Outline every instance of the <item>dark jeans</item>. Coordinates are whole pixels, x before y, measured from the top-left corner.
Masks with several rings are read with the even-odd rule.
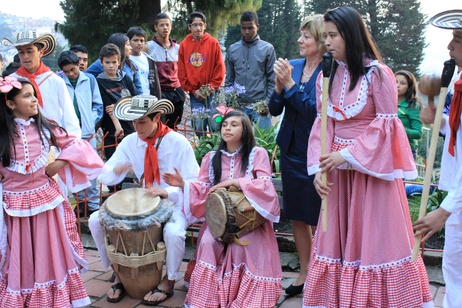
[[[173,129],[179,124],[181,123],[182,118],[184,109],[185,93],[183,89],[181,87],[174,89],[162,89],[162,98],[170,100],[173,104],[175,109],[173,113],[168,115],[165,115],[162,121],[169,127]]]

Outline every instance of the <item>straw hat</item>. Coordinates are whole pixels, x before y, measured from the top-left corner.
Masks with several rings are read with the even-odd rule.
[[[430,19],[430,23],[434,26],[445,29],[449,29],[462,30],[462,10],[448,10],[450,11],[445,11],[438,14],[434,16]]]
[[[114,116],[121,120],[132,121],[148,115],[153,113],[170,114],[174,112],[174,106],[170,100],[164,99],[158,100],[156,96],[148,95],[139,95],[131,97],[125,97],[119,100],[114,107],[113,112]]]
[[[36,31],[29,30],[25,30],[17,33],[15,44],[10,40],[6,38],[3,38],[2,43],[4,45],[8,45],[16,47],[21,46],[32,44],[39,44],[43,45],[43,57],[45,57],[53,52],[55,48],[56,44],[54,37],[50,34],[46,34],[39,36]]]

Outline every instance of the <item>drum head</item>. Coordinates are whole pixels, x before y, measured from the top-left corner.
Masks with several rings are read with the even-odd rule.
[[[154,197],[150,196],[145,193],[145,189],[139,188],[130,188],[119,191],[112,195],[107,199],[105,203],[107,211],[115,215],[120,216],[130,217],[135,216],[141,216],[146,215],[154,211],[159,205],[161,198],[159,197]]]
[[[227,220],[226,207],[225,203],[221,195],[217,193],[213,192],[208,197],[206,201],[205,207],[206,217],[206,221],[210,231],[215,238],[220,238],[225,232],[226,224]]]

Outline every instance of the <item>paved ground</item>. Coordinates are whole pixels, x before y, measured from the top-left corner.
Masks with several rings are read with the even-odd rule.
[[[138,300],[126,296],[121,302],[114,304],[107,302],[105,294],[109,289],[112,284],[109,280],[112,275],[112,271],[103,268],[99,259],[97,251],[93,249],[87,249],[86,253],[89,263],[89,270],[82,276],[89,295],[93,303],[88,307],[147,307]],[[434,299],[435,307],[438,308],[442,307],[442,303],[445,292],[445,288],[443,285],[441,270],[439,266],[429,266],[427,269],[431,283],[431,289]],[[184,286],[183,277],[187,262],[183,262],[179,279],[176,283],[174,296],[162,303],[159,307],[183,307],[183,303],[188,290]],[[302,296],[298,296],[291,298],[286,298],[283,294],[280,298],[276,307],[283,308],[302,307]],[[283,274],[283,284],[284,288],[289,286],[295,279],[298,273],[286,270]],[[293,254],[285,253],[281,253],[281,261],[283,268],[290,268],[290,263],[294,262],[294,258]],[[187,251],[185,255],[186,260],[193,254],[193,248],[187,247]],[[88,248],[88,242],[92,241],[84,234],[83,239],[84,245]]]

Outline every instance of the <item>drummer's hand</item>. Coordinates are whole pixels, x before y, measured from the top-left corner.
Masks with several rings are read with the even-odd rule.
[[[315,188],[317,192],[320,196],[322,198],[327,197],[331,189],[332,188],[328,187],[332,185],[332,183],[327,183],[327,185],[322,182],[322,172],[318,172],[315,174],[315,178],[313,182]]]
[[[322,170],[322,172],[330,172],[334,170],[339,166],[346,162],[346,161],[340,153],[340,152],[336,151],[336,152],[329,153],[327,154],[321,155],[320,160],[320,166],[319,166]]]
[[[146,189],[146,194],[148,194],[150,196],[154,197],[158,196],[162,198],[168,198],[168,192],[163,188],[158,187],[154,186],[151,187],[147,188]]]
[[[60,170],[68,164],[68,161],[57,159],[55,161],[49,164],[45,167],[45,173],[50,177],[52,177],[58,173],[59,171]]]
[[[218,184],[211,187],[210,192],[212,192],[219,188],[227,188],[231,186],[236,186],[234,187],[240,188],[240,185],[238,180],[236,179],[228,179]]]
[[[165,172],[162,176],[163,179],[168,185],[176,187],[181,187],[179,188],[184,189],[184,179],[183,179],[181,174],[177,168],[175,167],[174,166],[175,173]]]
[[[117,176],[123,173],[128,173],[131,169],[131,164],[127,163],[126,163],[119,165],[115,167],[114,167],[113,171]]]

